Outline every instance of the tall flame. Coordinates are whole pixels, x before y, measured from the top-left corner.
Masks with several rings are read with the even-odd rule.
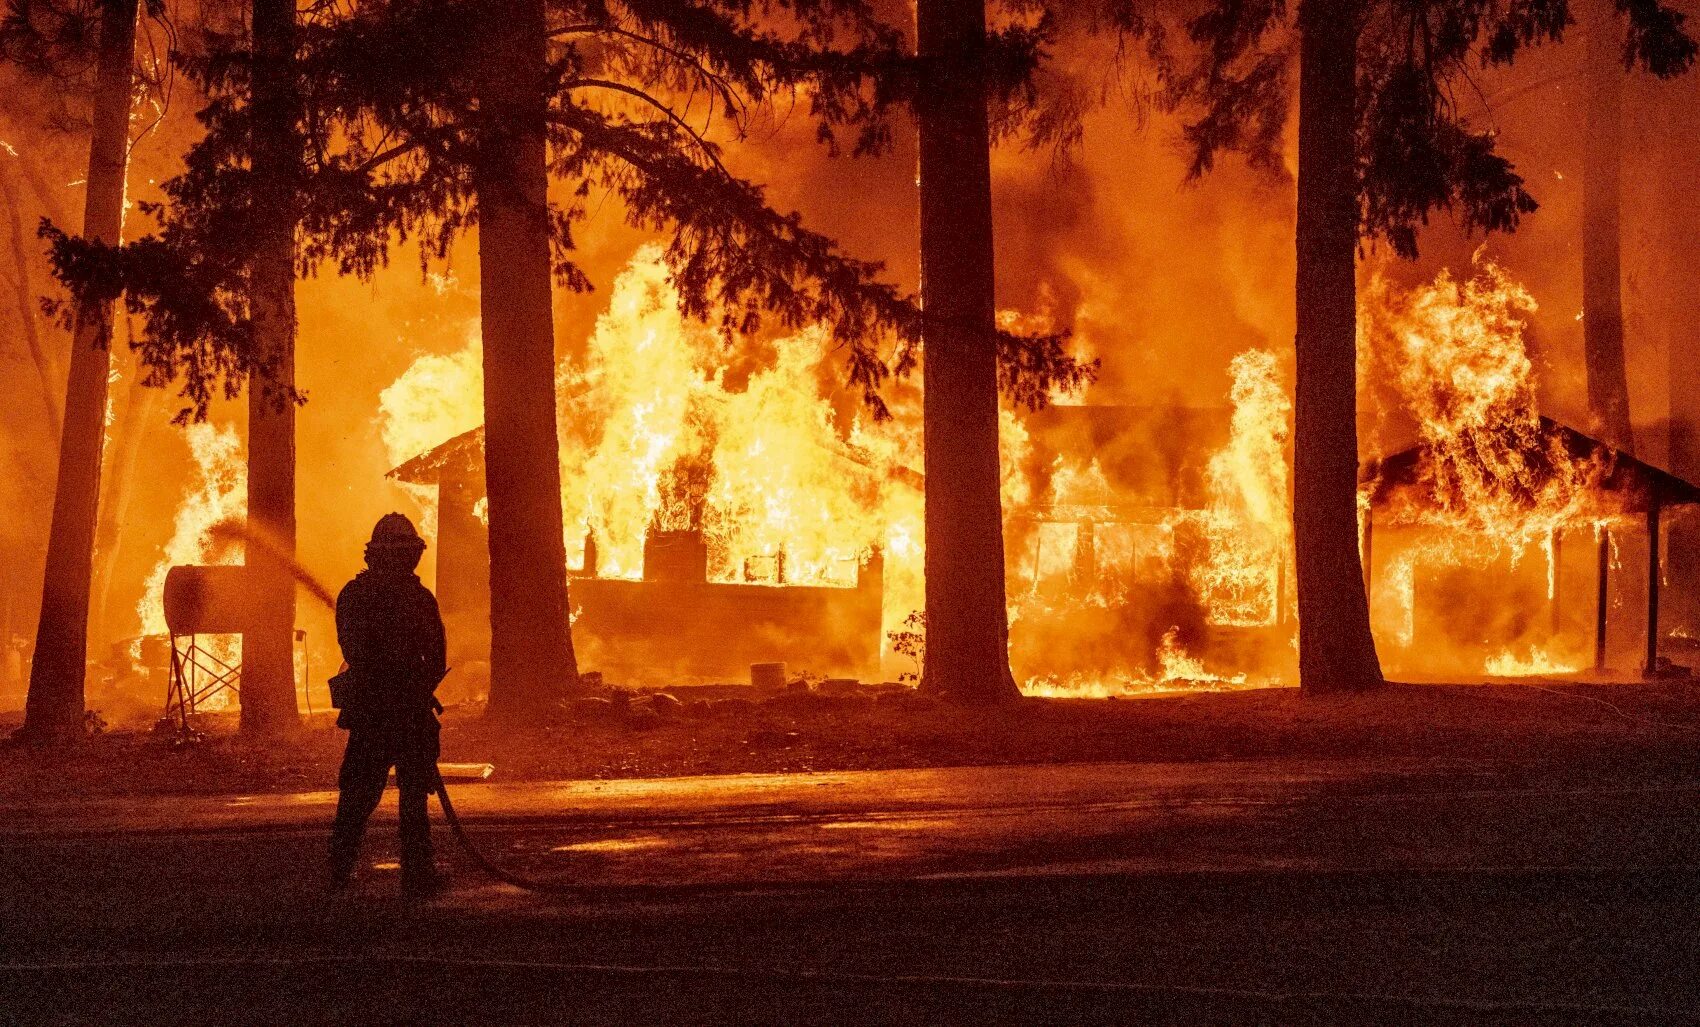
[[[144,636],[167,634],[163,600],[166,572],[177,565],[238,564],[243,558],[243,545],[214,529],[232,520],[240,522],[246,517],[247,500],[246,466],[242,441],[233,427],[201,423],[188,425],[182,432],[195,466],[188,490],[175,515],[174,532],[145,582],[142,597],[136,608]],[[200,643],[217,658],[234,667],[240,663],[241,636],[205,636]],[[226,700],[223,694],[214,702]]]
[[[1537,405],[1536,379],[1524,337],[1526,319],[1536,310],[1535,300],[1496,265],[1479,257],[1472,275],[1460,283],[1443,270],[1432,283],[1402,293],[1379,281],[1369,290],[1360,324],[1360,359],[1382,367],[1416,424],[1420,459],[1415,486],[1392,488],[1375,522],[1404,530],[1404,543],[1380,573],[1387,583],[1374,604],[1400,650],[1416,644],[1415,599],[1419,566],[1485,570],[1507,564],[1513,568],[1536,552],[1546,561],[1546,589],[1550,600],[1558,587],[1554,537],[1567,529],[1597,530],[1618,514],[1616,500],[1598,488],[1606,468],[1600,456],[1575,457],[1557,434],[1544,431]],[[1479,666],[1489,674],[1542,673],[1581,662],[1572,654],[1559,654],[1556,640],[1542,639],[1525,660],[1507,650],[1486,658]]]

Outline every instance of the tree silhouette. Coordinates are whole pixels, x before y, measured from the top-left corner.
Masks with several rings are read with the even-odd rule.
[[[89,614],[110,366],[112,303],[110,296],[84,298],[72,310],[72,346],[42,597],[22,737],[57,741],[80,735],[83,729]],[[54,74],[71,75],[79,64],[93,71],[88,171],[81,239],[92,244],[117,244],[122,232],[139,0],[105,0],[93,6],[13,3],[1,29],[6,55]]]
[[[921,0],[917,5],[917,46],[921,77],[915,101],[918,128],[924,356],[925,621],[927,634],[921,689],[963,703],[988,704],[1020,697],[1009,668],[1000,466],[993,239],[984,0]]]
[[[296,548],[294,364],[295,360],[296,182],[303,160],[303,139],[299,127],[299,92],[295,72],[296,0],[251,0],[252,69],[250,77],[251,151],[249,166],[256,231],[249,283],[253,343],[270,372],[249,382],[247,527],[259,543],[246,546],[244,559],[254,594],[254,622],[243,635],[241,725],[246,732],[274,732],[297,725],[300,719],[294,684],[295,583],[290,564]]]
[[[492,567],[492,705],[494,716],[533,714],[575,683],[562,550],[548,281],[581,291],[591,284],[572,258],[575,230],[596,194],[619,197],[632,225],[672,234],[665,253],[686,312],[735,332],[757,332],[769,318],[789,328],[815,321],[829,325],[845,357],[848,377],[877,417],[887,415],[879,387],[916,366],[924,321],[915,301],[879,279],[880,265],[843,256],[829,239],[769,205],[760,187],[730,173],[708,133],[679,113],[694,90],[736,135],[752,110],[780,96],[803,95],[827,145],[851,131],[853,152],[877,151],[890,139],[889,111],[914,88],[913,65],[895,34],[861,0],[790,0],[782,17],[748,0],[626,0],[622,2],[387,0],[304,21],[295,47],[306,158],[296,189],[301,265],[366,276],[383,265],[397,241],[416,237],[427,257],[442,257],[458,234],[480,228]],[[180,381],[184,418],[202,415],[216,390],[233,396],[250,376],[275,377],[275,354],[259,345],[246,277],[263,219],[251,199],[249,152],[254,113],[242,100],[251,57],[233,46],[200,62],[194,71],[213,99],[202,115],[208,134],[187,156],[185,173],[168,184],[160,232],[116,251],[53,232],[55,270],[80,296],[118,296],[148,318],[139,353],[155,384]],[[1026,338],[997,332],[998,379],[1007,392],[1033,401],[1083,373],[1056,337]]]
[[[1240,150],[1261,166],[1278,169],[1281,132],[1288,112],[1290,67],[1297,60],[1299,76],[1299,136],[1294,514],[1301,686],[1309,694],[1359,690],[1381,683],[1357,546],[1357,456],[1355,394],[1355,255],[1363,241],[1384,240],[1399,256],[1415,257],[1419,230],[1435,211],[1449,211],[1467,230],[1512,231],[1537,205],[1489,132],[1471,125],[1453,102],[1450,85],[1474,64],[1507,64],[1526,46],[1559,39],[1572,20],[1568,0],[1514,0],[1502,6],[1442,0],[1394,3],[1357,0],[1302,0],[1293,20],[1281,0],[1216,0],[1184,26],[1191,52],[1170,69],[1174,102],[1192,115],[1185,129],[1194,175],[1206,173],[1222,150]],[[1684,16],[1656,0],[1615,0],[1627,26],[1624,60],[1660,75],[1676,74],[1692,63],[1696,45],[1683,30]],[[1124,12],[1121,23],[1133,31],[1151,27]]]

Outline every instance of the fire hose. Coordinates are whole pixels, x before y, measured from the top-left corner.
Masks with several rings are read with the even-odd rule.
[[[432,773],[435,780],[432,789],[438,797],[451,831],[474,864],[488,876],[503,883],[529,891],[558,894],[581,894],[588,890],[580,886],[547,883],[534,880],[504,869],[493,862],[475,845],[458,816],[439,768],[433,762]],[[246,522],[232,518],[213,525],[209,532],[214,538],[224,542],[237,542],[266,551],[270,557],[282,563],[312,598],[334,612],[335,600],[330,590],[290,554],[281,549],[269,538],[253,530]]]
[[[433,762],[434,790],[440,802],[444,816],[454,836],[473,863],[488,876],[503,883],[529,891],[557,894],[581,894],[588,890],[581,886],[541,882],[504,869],[492,861],[475,845],[458,816],[441,773]]]

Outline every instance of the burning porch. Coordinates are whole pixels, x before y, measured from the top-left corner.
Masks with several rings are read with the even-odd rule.
[[[1446,446],[1418,445],[1363,466],[1361,548],[1372,609],[1384,612],[1382,638],[1392,644],[1391,658],[1410,660],[1420,646],[1429,672],[1484,670],[1494,676],[1572,673],[1638,666],[1647,677],[1681,670],[1661,654],[1660,601],[1665,582],[1665,522],[1700,503],[1699,487],[1550,418],[1536,414],[1450,437]]]

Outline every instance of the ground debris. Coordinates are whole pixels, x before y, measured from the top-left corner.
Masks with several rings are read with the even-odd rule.
[[[1499,760],[1518,754],[1597,766],[1604,775],[1611,761],[1660,761],[1690,753],[1700,736],[1700,694],[1687,682],[1658,681],[1615,685],[1396,685],[1371,695],[1309,701],[1290,688],[1118,700],[1033,699],[972,714],[905,689],[838,686],[757,697],[746,685],[588,696],[567,701],[558,719],[520,731],[484,723],[480,704],[453,707],[443,716],[443,761],[495,764],[497,780],[510,781],[1076,762],[1181,762],[1279,757],[1321,759],[1372,757]],[[238,736],[234,714],[199,717],[200,744],[179,748],[145,730],[113,729],[60,750],[0,745],[0,802],[139,794],[221,794],[334,788],[345,735],[321,715],[288,739],[261,742]]]

